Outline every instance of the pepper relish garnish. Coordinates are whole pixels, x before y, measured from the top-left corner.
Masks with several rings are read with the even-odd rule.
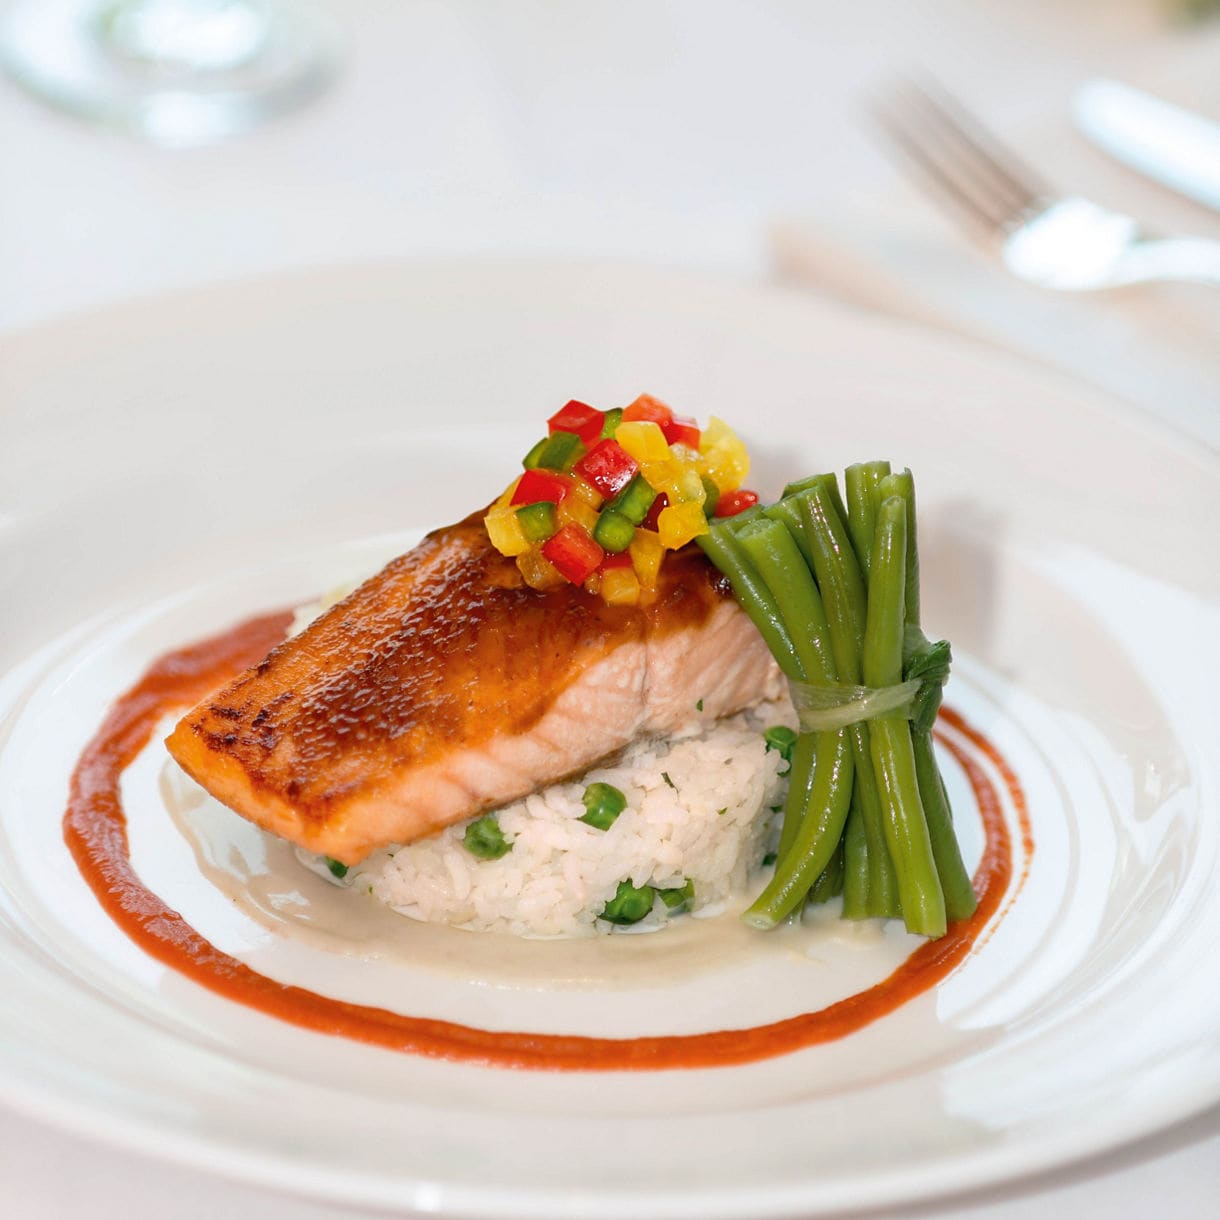
[[[527,585],[540,591],[567,583],[578,584],[613,605],[636,605],[655,592],[665,551],[677,550],[708,530],[708,518],[733,516],[758,503],[757,494],[740,488],[750,466],[745,445],[723,421],[713,417],[704,429],[651,396],[643,394],[626,408],[602,411],[574,399],[548,419],[548,434],[523,458],[524,471],[495,502],[484,520],[489,537],[500,554],[513,557]]]

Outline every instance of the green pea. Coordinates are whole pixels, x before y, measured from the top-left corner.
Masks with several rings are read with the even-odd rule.
[[[689,879],[680,887],[659,890],[658,894],[670,914],[678,914],[688,909],[694,898],[694,882]]]
[[[627,802],[625,795],[613,785],[601,782],[596,782],[587,786],[582,799],[586,812],[578,819],[598,830],[606,831],[626,808]]]
[[[793,749],[797,739],[797,733],[786,726],[779,725],[769,728],[763,734],[767,751],[775,750],[780,753],[783,760],[790,763]]]
[[[506,840],[495,815],[487,814],[470,823],[465,831],[463,842],[465,848],[478,858],[486,860],[498,859],[508,853],[512,848],[512,844]]]
[[[652,886],[634,887],[628,879],[618,884],[615,896],[606,904],[600,917],[609,922],[620,925],[628,925],[636,923],[649,914],[652,908],[656,892]]]

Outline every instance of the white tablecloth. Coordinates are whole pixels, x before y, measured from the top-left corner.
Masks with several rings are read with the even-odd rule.
[[[308,109],[222,146],[168,154],[48,112],[6,84],[0,87],[0,334],[120,299],[279,268],[412,253],[501,252],[623,256],[766,274],[769,224],[782,215],[816,227],[819,215],[841,215],[861,198],[907,200],[859,119],[859,95],[896,67],[924,63],[1007,130],[1035,132],[1062,120],[1072,87],[1086,75],[1103,73],[1140,82],[1173,81],[1176,64],[1212,70],[1214,113],[1220,113],[1217,37],[1169,25],[1166,0],[1025,0],[873,0],[868,5],[835,3],[516,3],[335,0],[328,7],[347,41],[342,74],[331,92]],[[24,1219],[86,1214],[93,1220],[260,1215],[266,1220],[343,1216],[344,1210],[288,1199],[86,1143],[0,1108],[1,1213]],[[1220,1194],[1220,1108],[1137,1145],[1071,1170],[910,1213],[1000,1220],[1069,1215],[1086,1220],[1161,1212],[1186,1218],[1216,1215]],[[1164,225],[1202,228],[1216,219],[1105,167],[1124,206],[1151,208]],[[1100,154],[1059,142],[1059,171],[1081,158],[1102,175]]]

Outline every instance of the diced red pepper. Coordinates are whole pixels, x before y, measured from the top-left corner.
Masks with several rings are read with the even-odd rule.
[[[580,585],[597,570],[605,555],[602,549],[582,527],[573,523],[568,523],[542,545],[541,553],[571,583]]]
[[[607,553],[601,562],[598,571],[603,572],[618,568],[629,568],[634,565],[629,551],[624,551],[620,553]]]
[[[642,524],[642,528],[657,532],[659,515],[663,509],[669,506],[667,493],[659,492],[652,504]]]
[[[682,444],[694,450],[698,449],[701,437],[701,431],[695,419],[688,417],[675,415],[669,424],[661,424],[661,428],[667,442],[671,444]]]
[[[674,413],[668,406],[652,396],[646,394],[640,396],[623,411],[623,420],[628,422],[637,421],[648,421],[657,423],[663,429],[674,421]]]
[[[567,404],[552,416],[548,421],[549,433],[553,434],[558,431],[576,434],[587,447],[591,447],[601,435],[605,419],[605,413],[578,400],[570,400]]]
[[[759,500],[758,494],[752,490],[741,489],[724,493],[718,499],[715,510],[715,517],[727,517],[734,516],[757,504]]]
[[[613,439],[604,439],[594,446],[573,466],[573,473],[582,478],[606,498],[614,496],[626,486],[639,470],[638,463]]]
[[[523,473],[510,502],[513,506],[529,504],[547,501],[558,504],[571,492],[572,484],[570,478],[542,469],[530,469]]]

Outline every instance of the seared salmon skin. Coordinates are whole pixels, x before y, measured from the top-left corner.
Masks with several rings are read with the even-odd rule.
[[[713,567],[693,545],[667,556],[654,600],[645,606],[614,606],[572,584],[541,592],[525,585],[514,563],[491,546],[480,513],[431,534],[254,666],[187,713],[166,742],[180,766],[216,798],[259,826],[312,851],[352,866],[378,847],[411,842],[561,779],[578,775],[644,735],[672,735],[780,695],[784,684],[765,644]]]

